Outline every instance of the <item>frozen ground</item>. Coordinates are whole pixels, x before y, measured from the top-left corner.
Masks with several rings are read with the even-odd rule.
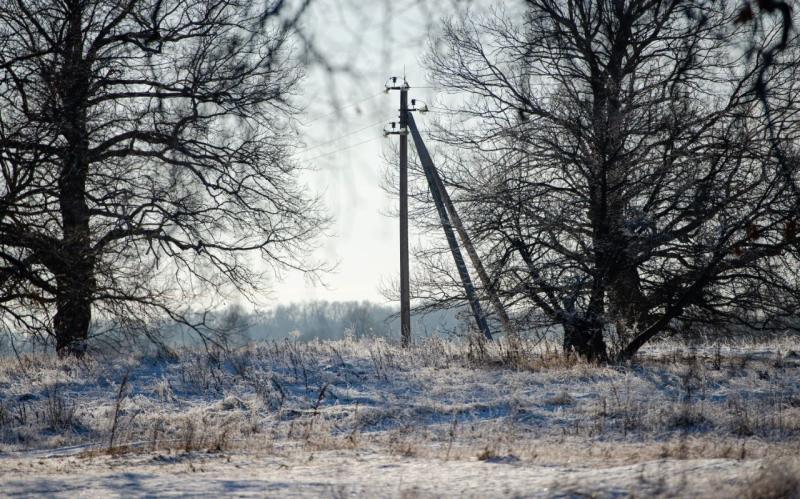
[[[800,402],[800,346],[795,340],[700,349],[668,344],[649,349],[636,364],[616,367],[591,366],[553,353],[551,345],[525,344],[509,352],[507,345],[479,346],[431,339],[405,351],[377,339],[304,344],[289,342],[259,345],[232,353],[180,352],[173,358],[147,356],[63,362],[49,357],[8,358],[0,363],[0,495],[268,495],[284,497],[415,496],[551,497],[610,496],[784,497],[799,494]]]
[[[514,461],[443,460],[346,451],[325,451],[296,457],[258,456],[245,453],[210,455],[206,454],[154,455],[126,457],[7,459],[3,465],[2,494],[9,496],[41,495],[56,497],[92,496],[97,497],[122,496],[221,495],[291,497],[586,497],[610,496],[737,497],[766,497],[752,492],[767,490],[754,488],[763,478],[766,469],[762,461],[740,461],[720,459],[663,460],[613,467],[551,466]],[[775,480],[768,480],[769,487],[775,487]]]

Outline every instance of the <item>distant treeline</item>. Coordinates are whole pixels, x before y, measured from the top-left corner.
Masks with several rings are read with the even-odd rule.
[[[398,310],[393,307],[365,301],[311,301],[281,305],[264,311],[248,312],[238,305],[233,305],[222,311],[202,313],[206,332],[214,332],[207,337],[234,347],[255,341],[290,340],[302,341],[349,338],[379,337],[390,339],[399,339],[400,324]],[[459,335],[470,329],[467,321],[470,317],[465,309],[432,311],[412,316],[412,332],[415,337]],[[166,345],[190,345],[202,343],[202,336],[185,325],[171,324],[162,327],[160,337]]]
[[[196,319],[202,314],[206,323],[204,330],[208,338],[233,346],[255,341],[291,339],[301,341],[317,339],[332,339],[374,337],[393,339],[399,338],[399,318],[394,307],[363,301],[331,302],[325,300],[282,305],[260,312],[250,312],[235,304],[221,311],[198,313]],[[187,326],[168,322],[150,326],[149,335],[130,335],[110,324],[100,321],[91,328],[98,348],[119,349],[121,345],[135,343],[146,349],[149,342],[173,346],[202,344],[202,337]],[[425,314],[412,316],[412,330],[415,337],[452,335],[462,333],[468,329],[465,310],[455,309],[429,312]],[[50,349],[49,339],[46,335],[34,336],[6,331],[0,335],[0,355]]]
[[[373,337],[398,338],[400,327],[397,311],[394,307],[363,301],[332,302],[326,301],[313,301],[278,306],[261,314],[245,315],[242,319],[246,327],[245,331],[250,340],[293,338],[301,340],[322,339],[338,339],[348,336],[356,338]],[[445,310],[412,317],[412,327],[415,335],[422,336],[442,335],[455,333],[465,327],[457,310]]]

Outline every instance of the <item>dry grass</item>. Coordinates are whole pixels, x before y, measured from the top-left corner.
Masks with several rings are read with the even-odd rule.
[[[124,359],[90,359],[78,365],[42,355],[0,361],[0,452],[85,444],[85,454],[110,453],[224,451],[242,450],[277,453],[359,450],[451,460],[517,460],[540,463],[627,464],[650,460],[706,458],[757,459],[791,456],[800,443],[800,360],[785,352],[800,350],[794,338],[763,344],[733,344],[720,348],[690,348],[677,344],[661,344],[646,350],[637,362],[626,366],[596,366],[559,353],[553,344],[530,342],[480,344],[431,339],[405,350],[381,340],[298,343],[290,341],[257,345],[231,352],[182,351],[174,360],[134,356]]]

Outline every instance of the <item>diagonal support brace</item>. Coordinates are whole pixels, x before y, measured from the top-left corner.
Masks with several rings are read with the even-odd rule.
[[[416,147],[418,156],[423,167],[429,187],[437,209],[446,238],[452,254],[467,297],[476,322],[479,329],[487,339],[492,340],[492,335],[464,260],[458,245],[451,221],[443,202],[441,193],[436,179],[437,175],[432,159],[417,128],[412,114],[407,112],[407,124]]]

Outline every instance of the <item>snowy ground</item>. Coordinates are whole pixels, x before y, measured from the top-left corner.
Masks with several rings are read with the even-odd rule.
[[[742,497],[741,492],[752,493],[764,471],[763,462],[716,459],[664,460],[621,466],[589,468],[581,466],[550,466],[513,461],[493,462],[427,459],[367,453],[326,451],[319,453],[309,453],[304,459],[243,454],[223,455],[184,454],[173,456],[160,454],[118,458],[9,459],[4,463],[2,493],[9,496],[41,495],[63,497],[82,495],[99,497],[118,496],[220,495],[294,497],[508,497],[655,496]]]
[[[556,355],[549,345],[527,344],[511,354],[505,345],[483,347],[432,339],[405,351],[377,339],[304,344],[289,342],[259,345],[232,353],[180,352],[175,359],[143,356],[63,362],[49,357],[9,358],[0,363],[0,495],[213,495],[449,497],[460,496],[540,497],[619,496],[778,497],[800,492],[800,382],[800,346],[795,340],[704,349],[665,344],[645,351],[639,362],[628,366],[596,367]]]

